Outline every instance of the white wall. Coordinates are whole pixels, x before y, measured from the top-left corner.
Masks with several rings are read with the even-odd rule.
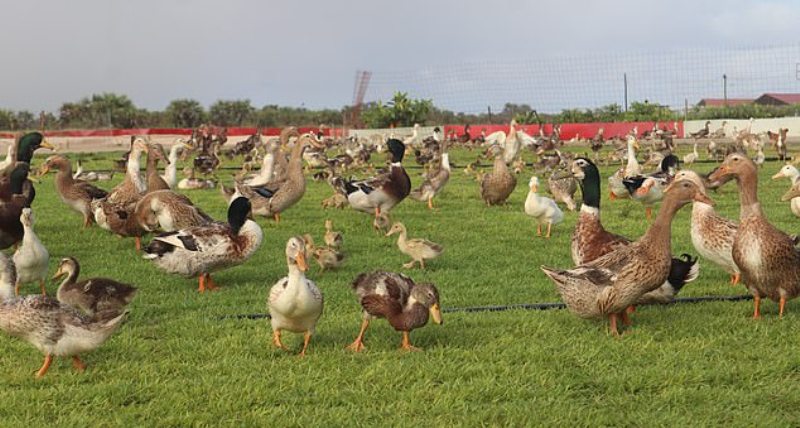
[[[781,128],[789,128],[788,137],[800,137],[800,117],[785,117],[783,118],[757,119],[753,122],[751,130],[754,133],[760,133],[768,131],[776,132]],[[747,128],[749,124],[750,120],[726,119],[726,136],[733,136],[734,125],[740,131]],[[705,120],[684,121],[684,136],[687,137],[692,133],[704,128]],[[711,120],[710,129],[713,132],[721,127],[723,120]]]

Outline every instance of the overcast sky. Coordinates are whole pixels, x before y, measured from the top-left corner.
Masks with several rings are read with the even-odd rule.
[[[515,2],[508,1],[362,0],[323,1],[289,0],[284,1],[78,0],[70,1],[0,0],[3,15],[1,49],[0,108],[56,110],[63,101],[75,101],[92,93],[110,91],[126,94],[139,106],[159,110],[174,98],[194,98],[207,105],[218,99],[249,98],[257,107],[266,104],[338,108],[351,102],[355,69],[369,69],[379,73],[499,59],[537,59],[560,53],[654,51],[702,48],[783,45],[800,42],[800,1],[692,0],[626,0],[616,1],[570,0]]]

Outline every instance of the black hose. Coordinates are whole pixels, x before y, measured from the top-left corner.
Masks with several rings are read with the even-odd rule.
[[[514,310],[543,310],[566,309],[566,304],[559,302],[547,302],[543,303],[519,304],[484,306],[458,307],[442,308],[442,312],[448,313],[461,312],[469,313],[482,312],[496,312]],[[690,297],[679,297],[667,303],[651,303],[647,305],[671,305],[683,303],[696,303],[721,301],[730,302],[746,301],[754,299],[752,295],[734,295],[732,296],[712,296]],[[259,313],[255,314],[242,314],[226,315],[219,317],[220,320],[229,319],[248,319],[253,320],[270,318],[270,314]]]

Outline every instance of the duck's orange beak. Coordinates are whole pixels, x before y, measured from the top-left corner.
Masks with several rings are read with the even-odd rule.
[[[715,181],[720,179],[729,174],[731,170],[729,166],[723,164],[708,177],[709,181]]]
[[[40,145],[40,148],[44,148],[56,151],[56,147],[50,143],[45,139],[43,139]]]
[[[300,270],[304,272],[307,271],[308,267],[306,260],[306,257],[305,252],[299,252],[295,258],[295,262],[296,262]]]
[[[771,178],[772,180],[776,180],[782,178],[786,177],[785,176],[783,173],[782,169],[781,171],[780,171],[772,176]]]
[[[443,321],[440,308],[439,303],[435,303],[435,304],[431,306],[429,311],[434,323],[439,324],[439,325],[443,324]]]

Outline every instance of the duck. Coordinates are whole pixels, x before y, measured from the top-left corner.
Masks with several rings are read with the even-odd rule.
[[[410,332],[426,325],[430,317],[436,325],[443,324],[440,306],[440,297],[438,289],[431,283],[416,283],[408,276],[398,273],[383,271],[376,271],[369,273],[360,273],[352,283],[352,287],[362,308],[362,322],[359,333],[352,344],[347,347],[351,351],[360,352],[365,350],[364,341],[365,333],[372,319],[379,318],[385,318],[394,329],[402,333],[401,349],[409,351],[419,351],[420,349],[413,346],[410,340]]]
[[[183,150],[189,147],[185,140],[180,138],[171,146],[167,161],[169,162],[165,168],[164,173],[161,177],[166,184],[168,185],[169,189],[175,189],[178,183],[177,176],[177,166],[180,154]]]
[[[304,134],[296,141],[291,153],[285,181],[270,188],[254,188],[237,183],[234,191],[221,186],[222,194],[229,200],[235,193],[239,193],[250,199],[253,206],[253,213],[259,215],[267,217],[273,217],[276,223],[280,223],[280,216],[282,212],[294,205],[305,195],[306,184],[302,166],[302,155],[304,148],[312,138],[310,134]]]
[[[16,268],[16,272],[15,295],[19,295],[19,291],[20,285],[38,281],[42,295],[46,295],[45,280],[46,280],[49,260],[49,253],[36,234],[33,229],[34,217],[31,208],[23,208],[20,217],[20,221],[23,225],[24,233],[21,243],[12,256],[12,260]]]
[[[72,175],[73,179],[76,181],[92,182],[99,181],[107,181],[113,179],[114,171],[104,172],[106,171],[85,171],[82,164],[82,162],[79,158],[76,162],[77,166],[75,171]]]
[[[792,182],[792,187],[800,181],[800,172],[794,165],[786,164],[779,170],[780,171],[771,177],[775,180],[782,178],[787,178]],[[795,216],[800,217],[800,197],[794,197],[790,199],[781,199],[784,201],[790,201],[790,209]]]
[[[560,202],[565,204],[568,210],[575,211],[577,207],[577,205],[574,199],[574,195],[578,187],[576,180],[570,176],[563,178],[558,178],[561,174],[558,172],[554,171],[548,180],[548,188],[553,197],[556,202]]]
[[[216,184],[215,180],[210,179],[196,178],[195,175],[194,168],[188,167],[183,171],[186,177],[180,180],[177,185],[177,188],[183,190],[197,190],[214,188]]]
[[[397,245],[401,252],[411,257],[411,261],[403,265],[404,268],[413,268],[415,263],[419,263],[421,269],[425,269],[425,260],[431,260],[440,256],[444,250],[442,245],[423,239],[408,239],[406,227],[401,222],[396,222],[386,234],[387,237],[397,233],[398,235]]]
[[[37,378],[43,377],[48,371],[55,357],[71,357],[75,369],[82,373],[86,367],[79,355],[94,350],[103,344],[119,326],[127,314],[109,311],[90,316],[82,313],[77,309],[47,296],[35,295],[15,297],[13,288],[16,274],[13,263],[8,257],[0,253],[0,329],[9,335],[26,341],[41,351],[45,356],[42,366],[36,373]]]
[[[597,166],[589,159],[585,157],[578,157],[571,163],[570,168],[565,174],[569,174],[577,180],[581,188],[582,202],[575,228],[571,240],[571,257],[575,266],[587,264],[619,247],[628,245],[632,242],[626,237],[611,232],[605,229],[600,219],[600,175]],[[666,296],[674,297],[682,288],[685,284],[694,281],[699,275],[699,266],[696,258],[684,254],[681,258],[672,258],[669,277],[658,289],[642,296],[638,304],[656,301],[662,302]]]
[[[693,146],[693,150],[692,152],[685,155],[684,154],[683,160],[684,164],[689,165],[693,164],[695,162],[699,159],[699,154],[697,148],[698,143],[694,142]]]
[[[149,149],[147,144],[143,138],[136,138],[132,144],[126,167],[126,173],[124,181],[111,190],[105,199],[110,203],[125,206],[136,203],[147,190],[147,183],[142,177],[140,171],[140,158],[142,153],[148,153]]]
[[[629,198],[630,194],[627,188],[623,182],[625,169],[622,167],[615,171],[616,172],[608,177],[609,197],[611,200],[624,199]]]
[[[431,211],[433,208],[433,198],[438,195],[448,182],[450,177],[451,169],[449,161],[449,154],[447,151],[447,141],[441,142],[441,154],[439,167],[428,173],[425,179],[419,188],[410,192],[410,196],[417,201],[427,201],[428,207]]]
[[[693,201],[691,219],[691,238],[693,246],[701,256],[717,265],[731,275],[730,284],[737,285],[740,280],[740,271],[733,259],[732,250],[734,240],[738,227],[737,223],[717,214],[712,206],[700,201]],[[705,194],[705,184],[702,176],[693,170],[682,170],[677,173],[674,180],[690,180]]]
[[[147,232],[171,232],[191,227],[208,225],[214,221],[211,217],[198,207],[185,195],[169,190],[160,190],[147,193],[136,205],[135,215],[142,228]]]
[[[490,148],[490,152],[494,157],[493,171],[483,176],[480,189],[481,197],[487,206],[503,204],[508,198],[516,186],[517,180],[515,176],[510,172],[502,156],[502,150],[499,146],[495,145]]]
[[[147,232],[142,226],[136,214],[136,208],[137,204],[124,205],[119,203],[111,203],[104,199],[97,199],[92,201],[91,205],[94,218],[96,222],[101,228],[109,231],[121,237],[135,237],[135,251],[141,251],[141,239]]]
[[[342,246],[343,238],[341,233],[333,230],[333,223],[331,219],[326,219],[324,224],[326,231],[324,237],[324,241],[326,245],[333,248],[338,249]]]
[[[108,196],[108,192],[87,182],[74,180],[71,165],[66,157],[59,155],[54,155],[47,158],[38,171],[38,175],[41,176],[47,173],[51,170],[57,170],[56,176],[54,181],[57,192],[62,202],[75,211],[82,215],[84,228],[91,226],[95,221],[92,205],[92,201],[104,199]]]
[[[373,213],[376,218],[383,212],[389,212],[409,195],[411,188],[411,181],[402,164],[405,151],[405,147],[401,141],[396,139],[389,139],[386,144],[391,155],[391,163],[388,172],[373,177],[365,180],[352,181],[339,178],[334,181],[337,187],[345,194],[351,207],[356,210],[367,213]]]
[[[266,153],[262,159],[261,169],[255,174],[243,180],[244,185],[256,187],[267,185],[272,182],[275,169],[276,161],[279,156],[283,157],[279,150],[280,146],[271,141],[267,145]]]
[[[0,171],[4,171],[16,162],[16,153],[17,147],[16,142],[9,145],[7,149],[7,153],[6,156],[2,162],[0,162]]]
[[[694,200],[699,200],[713,205],[711,200],[699,190],[694,183],[685,180],[670,185],[666,190],[658,215],[643,237],[627,246],[621,246],[589,263],[570,269],[559,269],[543,266],[541,268],[545,275],[553,281],[559,293],[571,312],[582,318],[593,318],[608,317],[611,333],[616,336],[620,335],[616,321],[621,317],[624,324],[629,324],[627,317],[627,309],[633,305],[646,293],[656,290],[668,279],[672,263],[670,241],[672,219],[679,209]]]
[[[145,178],[146,180],[146,192],[150,192],[158,190],[169,190],[170,186],[159,173],[158,168],[158,162],[161,160],[167,161],[167,157],[162,146],[159,144],[151,143],[148,148],[146,162]]]
[[[637,200],[645,206],[646,219],[650,222],[652,215],[652,205],[662,199],[664,190],[676,172],[678,164],[678,157],[670,153],[661,160],[659,172],[648,175],[641,175],[624,178],[623,183],[633,199]]]
[[[636,157],[636,151],[640,149],[639,143],[634,135],[628,135],[626,142],[627,152],[627,161],[624,172],[624,177],[627,178],[642,175],[642,168]]]
[[[6,249],[18,243],[23,239],[24,229],[20,217],[23,209],[30,207],[35,197],[35,190],[28,178],[29,164],[24,162],[16,162],[14,168],[5,176],[0,179],[0,249]]]
[[[758,173],[756,164],[743,154],[734,153],[727,156],[720,166],[709,178],[713,180],[729,176],[735,177],[738,185],[740,197],[740,223],[732,246],[733,259],[740,271],[742,281],[754,296],[754,306],[753,319],[761,318],[760,308],[761,298],[767,298],[779,303],[779,316],[783,317],[786,302],[800,294],[800,250],[796,248],[792,237],[772,225],[765,216],[757,196],[757,183]]]
[[[235,197],[228,208],[228,223],[215,222],[208,225],[191,227],[158,235],[144,249],[144,258],[153,262],[161,269],[169,273],[182,275],[188,277],[198,277],[198,292],[203,293],[206,289],[215,290],[217,286],[211,277],[211,273],[245,263],[259,248],[263,239],[263,232],[257,223],[250,219],[251,205],[248,199],[243,197]]]
[[[309,234],[305,234],[303,237],[307,252],[311,254],[319,266],[320,270],[319,272],[322,273],[327,270],[340,268],[344,260],[344,254],[336,249],[327,246],[321,247],[317,247],[314,243],[313,239]]]
[[[57,270],[52,279],[56,280],[64,278],[58,288],[57,295],[58,301],[81,310],[90,316],[108,311],[117,312],[121,311],[132,302],[138,291],[137,287],[106,278],[91,278],[78,281],[80,273],[80,265],[75,257],[65,257],[60,260]]]
[[[765,155],[763,151],[763,148],[761,144],[757,144],[757,151],[756,155],[753,160],[754,160],[754,162],[757,166],[762,167],[765,161]]]
[[[300,356],[305,356],[311,339],[315,332],[315,328],[323,312],[324,304],[324,297],[318,286],[311,280],[306,277],[304,272],[308,269],[306,250],[302,237],[292,237],[287,242],[285,251],[288,269],[288,276],[281,278],[271,287],[268,300],[268,306],[273,334],[273,344],[280,349],[286,349],[281,340],[282,332],[286,330],[304,334],[304,341]]]
[[[554,200],[537,194],[539,185],[538,177],[532,176],[529,182],[529,192],[524,205],[524,210],[527,215],[534,217],[537,221],[537,237],[542,235],[541,227],[542,223],[547,223],[547,232],[545,237],[549,239],[551,235],[551,229],[553,224],[560,224],[565,216]]]

